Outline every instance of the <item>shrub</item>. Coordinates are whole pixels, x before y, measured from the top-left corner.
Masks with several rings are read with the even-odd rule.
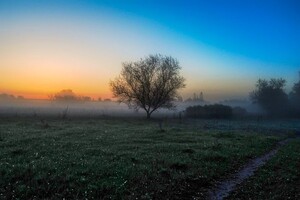
[[[239,107],[234,107],[232,108],[232,112],[233,116],[238,117],[242,117],[246,115],[247,115],[247,110],[243,108],[238,106]]]
[[[187,108],[185,113],[187,117],[196,118],[228,118],[232,117],[233,113],[232,107],[220,104],[215,104],[213,105],[209,105],[201,106],[199,105],[195,106],[191,106]]]

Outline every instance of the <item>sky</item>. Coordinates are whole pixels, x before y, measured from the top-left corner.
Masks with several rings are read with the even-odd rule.
[[[211,0],[207,1],[195,0],[142,0],[100,0],[96,1],[86,0],[25,0],[0,0],[0,93],[8,93],[16,95],[22,95],[27,98],[44,98],[63,89],[72,89],[76,94],[94,97],[111,98],[112,94],[109,87],[109,81],[120,74],[123,62],[136,61],[150,54],[160,54],[172,56],[178,60],[182,68],[182,74],[186,79],[186,88],[179,92],[186,98],[202,91],[206,100],[242,99],[247,98],[253,89],[258,78],[285,78],[288,83],[286,89],[288,93],[293,83],[299,80],[300,62],[300,0]]]

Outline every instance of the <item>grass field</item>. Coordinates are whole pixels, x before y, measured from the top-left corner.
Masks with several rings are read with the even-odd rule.
[[[228,121],[223,122],[202,120],[182,123],[169,121],[163,122],[163,130],[159,129],[158,122],[139,119],[72,119],[66,120],[48,119],[46,123],[50,126],[41,123],[39,119],[12,118],[0,120],[0,199],[55,199],[60,198],[77,199],[190,199],[195,196],[205,199],[207,190],[218,181],[226,177],[250,159],[263,154],[273,148],[278,141],[284,138],[289,131],[283,132],[277,131],[271,132],[276,128],[265,125],[257,127],[255,124],[244,129],[237,125],[238,128],[234,128],[236,122]],[[283,161],[285,165],[294,165],[294,160]],[[275,162],[284,169],[279,157]],[[299,143],[295,144],[299,148]]]

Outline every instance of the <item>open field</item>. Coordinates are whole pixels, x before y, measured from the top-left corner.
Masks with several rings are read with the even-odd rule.
[[[75,199],[173,199],[192,199],[193,197],[206,198],[208,189],[216,183],[238,169],[249,160],[265,153],[274,148],[277,142],[293,134],[293,130],[299,126],[299,121],[288,121],[198,120],[186,120],[182,122],[165,119],[160,130],[157,120],[148,121],[134,118],[124,119],[117,118],[103,119],[48,119],[42,124],[40,119],[10,118],[6,119],[2,118],[0,122],[0,199],[54,199],[58,198]],[[299,148],[299,142],[294,142],[280,152],[270,165],[284,173],[286,165],[291,167],[288,176],[292,181],[299,180],[299,171],[295,171],[297,164],[299,167],[299,159],[292,159],[297,157],[300,153],[289,154],[291,159],[284,159],[285,154]],[[286,187],[294,187],[288,182],[283,182]],[[247,195],[238,192],[236,197]],[[258,178],[265,175],[262,171]],[[296,191],[291,189],[291,194]],[[266,192],[263,197],[268,197]],[[258,181],[254,177],[253,182]]]

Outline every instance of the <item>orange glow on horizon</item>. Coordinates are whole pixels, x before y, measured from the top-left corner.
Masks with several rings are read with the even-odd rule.
[[[0,90],[0,94],[3,93],[10,94],[8,95],[13,95],[16,97],[21,96],[25,98],[26,99],[34,99],[45,100],[49,99],[49,96],[61,91],[61,90],[53,92],[43,92],[19,91],[11,91],[7,90],[3,91]],[[90,97],[94,100],[98,100],[100,98],[103,100],[109,98],[109,99],[113,99],[113,96],[109,93],[91,93],[79,92],[75,90],[71,90],[78,96],[86,96]]]
[[[250,72],[243,69],[241,82],[234,79],[240,75],[232,75],[233,69],[227,66],[253,65],[245,61],[239,60],[234,62],[219,60],[224,55],[214,54],[215,52],[202,46],[195,45],[188,40],[168,32],[157,33],[147,29],[141,31],[135,30],[136,25],[125,29],[124,24],[120,21],[109,20],[97,21],[98,26],[87,23],[73,23],[67,20],[51,21],[41,21],[34,19],[16,21],[13,26],[8,26],[7,30],[0,33],[0,93],[6,93],[31,99],[48,99],[52,95],[64,89],[71,89],[78,96],[88,96],[94,99],[100,98],[104,99],[113,97],[109,87],[109,82],[119,75],[122,67],[122,62],[136,61],[150,54],[159,53],[172,56],[179,60],[182,70],[182,74],[186,79],[187,88],[179,91],[184,99],[191,97],[194,93],[204,92],[205,100],[214,100],[232,96],[247,96],[250,88],[254,82]],[[115,23],[121,26],[110,26]]]

